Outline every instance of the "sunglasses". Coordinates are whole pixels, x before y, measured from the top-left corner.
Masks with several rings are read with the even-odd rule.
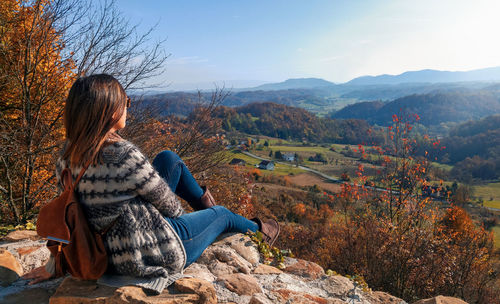
[[[129,108],[131,104],[131,100],[130,97],[127,96],[127,98],[126,107]]]

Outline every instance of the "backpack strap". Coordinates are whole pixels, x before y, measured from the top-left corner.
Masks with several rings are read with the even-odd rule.
[[[73,189],[76,189],[76,187],[79,182],[86,171],[90,165],[91,161],[95,156],[97,152],[94,152],[93,156],[92,156],[91,160],[88,161],[80,171],[78,176],[73,184]],[[120,216],[118,216],[112,223],[97,233],[103,236],[115,225],[118,220]],[[66,169],[69,170],[69,175],[71,178],[71,171],[69,167]]]

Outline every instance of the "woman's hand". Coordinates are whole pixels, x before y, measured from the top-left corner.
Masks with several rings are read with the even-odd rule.
[[[50,273],[46,271],[45,266],[41,266],[39,267],[34,269],[30,272],[22,276],[21,278],[26,279],[34,279],[33,281],[29,282],[29,285],[32,285],[41,282],[45,281],[53,277],[54,276]]]

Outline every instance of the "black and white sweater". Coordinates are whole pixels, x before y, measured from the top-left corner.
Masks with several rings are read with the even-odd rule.
[[[100,149],[102,163],[96,166],[89,166],[76,188],[77,194],[83,206],[89,222],[92,228],[98,231],[108,226],[118,217],[116,222],[104,237],[109,256],[109,268],[116,273],[134,277],[156,278],[161,277],[167,278],[170,274],[181,273],[185,265],[186,259],[185,251],[181,241],[176,233],[164,217],[177,217],[184,213],[179,201],[167,184],[159,175],[139,149],[128,141],[119,141]],[[62,169],[66,167],[66,161],[59,159],[56,169],[58,180]],[[73,177],[75,180],[82,167],[72,168]]]

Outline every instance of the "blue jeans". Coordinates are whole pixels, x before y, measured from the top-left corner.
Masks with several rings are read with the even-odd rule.
[[[166,181],[174,193],[175,193],[189,203],[199,200],[203,194],[203,190],[198,184],[184,163],[176,153],[167,150],[159,153],[153,161],[152,165]]]
[[[230,211],[224,207],[220,206],[215,206],[207,209],[183,215],[177,218],[166,218],[177,233],[182,241],[187,255],[186,267],[196,261],[207,247],[221,234],[227,232],[236,232],[245,233],[249,230],[253,232],[257,231],[258,227],[256,223]],[[189,203],[200,198],[203,194],[203,191],[178,155],[171,151],[163,151],[156,156],[152,164],[174,192]]]
[[[253,232],[257,231],[258,227],[256,223],[230,211],[226,208],[222,206],[215,206],[204,210],[198,211],[183,215],[177,218],[165,218],[172,226],[182,240],[187,256],[186,267],[196,261],[207,247],[221,234],[227,232],[236,232],[245,233],[249,230]]]

